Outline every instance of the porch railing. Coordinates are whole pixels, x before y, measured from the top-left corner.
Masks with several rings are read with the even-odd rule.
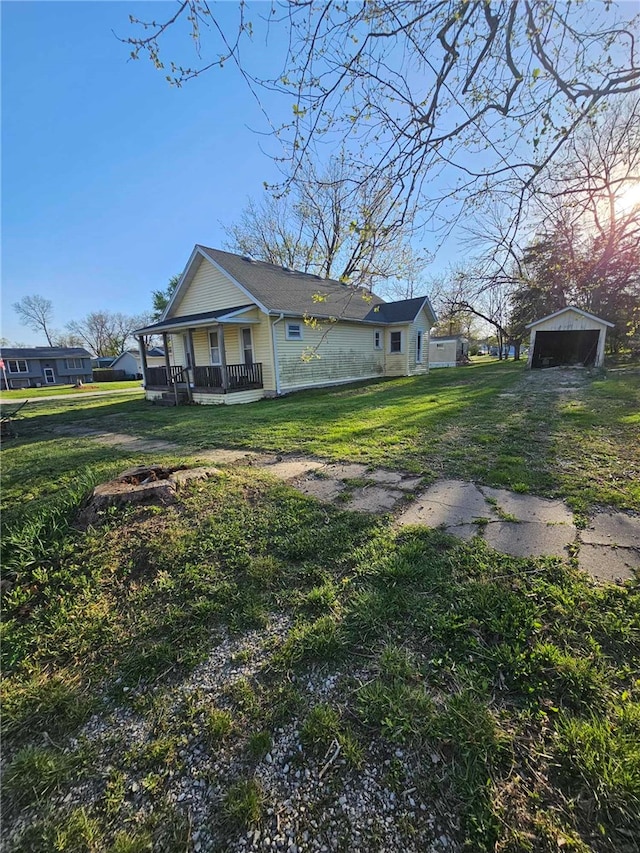
[[[245,388],[263,388],[262,363],[255,363],[250,365],[244,364],[227,365],[228,383],[229,390]]]
[[[187,373],[191,374],[194,388],[221,392],[226,391],[236,391],[263,388],[263,378],[262,363],[255,363],[251,365],[243,364],[231,364],[226,366],[227,378],[227,384],[225,390],[223,379],[223,370],[221,366],[195,366],[189,372],[181,366],[172,366],[170,373],[170,382],[167,382],[167,374],[166,367],[148,367],[146,372],[147,378],[147,386],[153,388],[167,388],[176,383],[183,383],[187,381]]]
[[[222,376],[222,369],[218,366],[197,366],[193,368],[194,386],[200,388],[213,388],[217,389],[223,387]]]
[[[170,367],[170,382],[167,381],[167,371],[165,366],[155,367],[147,367],[146,374],[147,382],[147,386],[152,387],[166,388],[175,383],[183,383],[187,381],[185,369],[182,366],[176,365]]]

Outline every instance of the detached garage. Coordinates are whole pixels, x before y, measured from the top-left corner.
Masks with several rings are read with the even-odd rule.
[[[606,334],[607,328],[612,328],[614,324],[573,306],[569,306],[530,324],[526,328],[531,329],[528,363],[528,368],[542,368],[566,365],[578,365],[599,367],[603,365]]]

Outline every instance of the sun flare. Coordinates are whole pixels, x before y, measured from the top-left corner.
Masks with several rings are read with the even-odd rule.
[[[619,197],[616,205],[618,212],[625,215],[630,213],[640,206],[640,182],[639,182],[626,189]]]

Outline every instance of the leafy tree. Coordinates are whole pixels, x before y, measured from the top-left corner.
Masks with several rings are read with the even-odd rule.
[[[177,274],[170,277],[165,289],[154,290],[152,294],[153,300],[153,306],[152,321],[156,321],[161,318],[179,282],[181,275]]]
[[[51,301],[37,294],[25,296],[20,300],[12,305],[19,318],[20,323],[27,326],[35,331],[43,333],[49,346],[54,346],[53,339],[53,331],[51,327],[51,323],[53,318],[53,306]]]

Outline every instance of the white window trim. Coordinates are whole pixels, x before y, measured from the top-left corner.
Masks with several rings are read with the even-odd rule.
[[[384,348],[383,339],[384,341],[383,334],[383,329],[374,329],[374,350],[383,350]],[[376,344],[376,337],[379,340]]]
[[[28,361],[24,359],[7,359],[6,363],[7,365],[7,372],[14,375],[22,373],[28,373],[29,371]],[[12,362],[16,366],[16,370],[12,370],[11,367]],[[21,364],[25,366],[23,370],[20,366]]]
[[[301,322],[286,322],[286,340],[291,341],[303,341],[303,330]],[[291,334],[291,327],[295,327],[299,330],[299,334]]]
[[[404,338],[402,330],[390,330],[389,335],[389,355],[400,355],[404,353]],[[392,350],[392,334],[400,334],[400,346],[399,350]]]
[[[66,358],[66,366],[68,370],[74,370],[83,369],[82,358]]]
[[[219,330],[215,329],[210,329],[208,333],[209,353],[210,360],[211,366],[222,366],[221,353],[220,341],[220,337]],[[218,343],[215,347],[211,344],[211,337],[212,333],[216,335]],[[213,361],[213,352],[214,348],[218,350],[218,357],[219,361]]]
[[[421,328],[416,331],[416,364],[422,364],[424,357],[424,332]]]
[[[239,337],[240,349],[240,353],[241,363],[246,365],[247,363],[245,359],[244,332],[248,329],[250,336],[252,360],[252,364],[255,364],[256,361],[255,356],[255,346],[254,344],[252,326],[248,326],[246,327],[241,327]]]

